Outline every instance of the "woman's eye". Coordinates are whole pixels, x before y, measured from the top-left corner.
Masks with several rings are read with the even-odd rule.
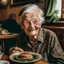
[[[35,23],[37,23],[37,21],[32,21]]]
[[[29,21],[26,21],[23,23],[28,24],[29,24]]]
[[[29,23],[27,20],[25,23]]]

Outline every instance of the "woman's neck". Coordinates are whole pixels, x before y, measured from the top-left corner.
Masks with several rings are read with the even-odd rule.
[[[30,39],[31,44],[32,43],[36,41],[37,37],[38,36],[31,36]]]

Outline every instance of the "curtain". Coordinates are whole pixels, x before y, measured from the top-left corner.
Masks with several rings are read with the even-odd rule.
[[[60,10],[56,10],[55,8],[57,3],[57,0],[45,0],[44,9],[44,11],[45,23],[51,23],[59,21],[58,20],[58,15],[57,15],[59,11]]]

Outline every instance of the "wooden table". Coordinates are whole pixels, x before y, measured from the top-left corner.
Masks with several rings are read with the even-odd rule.
[[[5,45],[4,47],[5,44],[4,41],[5,43],[5,39],[13,38],[17,38],[18,34],[12,34],[8,35],[0,35],[0,40],[2,40],[2,51],[4,52]]]
[[[6,60],[10,61],[10,64],[20,64],[18,63],[14,63],[14,62],[9,60],[9,56],[8,56],[4,54],[1,59],[2,60]],[[48,64],[50,63],[40,60],[38,61],[30,64]]]

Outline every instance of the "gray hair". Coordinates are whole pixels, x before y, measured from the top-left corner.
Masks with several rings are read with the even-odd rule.
[[[28,4],[26,5],[20,10],[19,15],[19,17],[20,15],[22,20],[22,16],[23,16],[25,12],[29,12],[27,13],[34,11],[35,13],[34,9],[37,9],[39,14],[40,24],[44,23],[44,19],[43,15],[44,17],[44,12],[35,4]]]

